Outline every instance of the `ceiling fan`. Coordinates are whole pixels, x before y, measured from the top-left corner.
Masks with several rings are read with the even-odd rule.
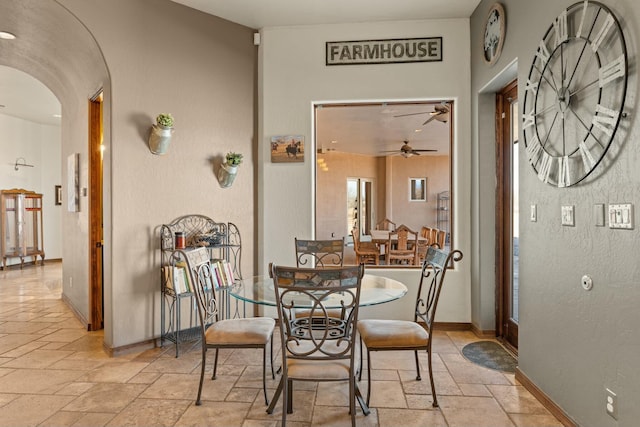
[[[406,158],[408,158],[414,155],[420,155],[421,152],[436,152],[436,149],[414,149],[409,145],[408,141],[405,140],[399,151],[397,150],[393,150],[383,151],[383,153],[396,153]]]
[[[395,118],[400,117],[410,116],[424,114],[428,114],[431,116],[422,124],[423,126],[435,119],[436,120],[445,123],[449,120],[450,106],[445,102],[443,102],[439,105],[434,105],[434,111],[428,112],[422,112],[406,114],[398,115],[394,116]]]

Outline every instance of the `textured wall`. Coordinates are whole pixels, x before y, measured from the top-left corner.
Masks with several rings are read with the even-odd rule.
[[[640,321],[640,269],[637,262],[640,249],[639,229],[617,230],[594,226],[593,205],[599,203],[631,202],[637,206],[640,200],[640,173],[637,166],[640,159],[640,146],[636,144],[640,131],[640,121],[632,114],[622,121],[621,129],[603,165],[599,166],[594,177],[575,187],[559,189],[541,183],[526,163],[520,169],[520,212],[528,212],[531,204],[537,204],[538,222],[530,222],[527,216],[520,221],[520,293],[519,368],[581,426],[634,426],[640,418],[640,334],[637,326]],[[493,1],[483,0],[471,19],[473,108],[477,123],[473,130],[473,141],[479,148],[474,164],[475,176],[479,183],[475,198],[488,201],[487,207],[479,203],[473,213],[481,219],[475,238],[484,226],[491,233],[494,221],[487,216],[494,198],[495,179],[484,168],[493,168],[494,141],[491,137],[494,123],[482,119],[488,104],[486,97],[476,95],[499,76],[512,61],[516,60],[520,99],[523,99],[524,85],[534,53],[547,28],[560,13],[574,2],[549,0],[526,2],[515,0],[503,1],[507,17],[507,32],[502,56],[494,67],[487,66],[480,57],[484,18]],[[603,1],[620,17],[628,46],[630,71],[627,111],[637,111],[637,59],[640,16],[640,4],[632,0]],[[606,386],[618,393],[619,417],[617,421],[605,414],[605,390]],[[560,226],[560,207],[566,204],[575,205],[576,227]],[[594,287],[589,293],[581,288],[580,280],[583,273],[593,277]],[[479,249],[492,252],[493,243],[480,240]],[[480,265],[479,277],[494,267],[490,262]],[[521,145],[521,158],[527,158]]]

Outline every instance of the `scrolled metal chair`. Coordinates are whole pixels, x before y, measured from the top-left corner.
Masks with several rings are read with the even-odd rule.
[[[349,410],[352,426],[355,426],[355,403],[357,398],[363,404],[356,382],[357,367],[356,348],[356,326],[360,296],[361,280],[364,273],[364,265],[329,268],[300,268],[272,265],[271,269],[274,282],[277,307],[280,324],[281,351],[283,360],[282,367],[282,377],[267,412],[271,414],[281,393],[283,398],[282,427],[286,425],[287,414],[293,412],[293,381],[349,381]],[[303,317],[290,315],[291,311],[304,306],[307,314]],[[331,315],[337,304],[344,315],[337,317]]]
[[[271,368],[272,378],[275,379],[273,363],[273,334],[275,327],[275,319],[265,317],[227,319],[219,320],[218,311],[218,304],[212,278],[213,273],[209,258],[209,252],[204,248],[183,251],[189,267],[189,272],[198,304],[198,313],[201,330],[202,351],[201,372],[197,397],[195,405],[200,405],[206,364],[206,353],[209,348],[215,349],[215,355],[212,379],[216,378],[219,348],[260,348],[263,352],[263,389],[266,405],[269,404],[266,385],[266,346],[270,343],[271,355]]]
[[[296,264],[299,267],[329,267],[342,266],[344,258],[344,238],[340,239],[320,240],[307,240],[295,238]]]
[[[422,268],[416,301],[413,321],[395,320],[364,319],[359,321],[357,327],[361,340],[367,348],[367,364],[368,384],[366,404],[369,405],[371,390],[371,360],[370,353],[377,351],[394,351],[403,350],[414,351],[417,374],[416,380],[421,380],[418,351],[423,350],[427,351],[428,357],[428,366],[433,402],[433,407],[438,407],[437,397],[432,372],[432,340],[436,310],[447,270],[462,259],[463,255],[461,251],[455,250],[450,253],[433,247],[429,247]],[[362,345],[359,352],[362,366]],[[362,368],[359,374],[359,381],[362,377]]]

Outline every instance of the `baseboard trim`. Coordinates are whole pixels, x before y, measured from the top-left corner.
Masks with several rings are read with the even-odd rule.
[[[455,322],[434,322],[434,330],[445,331],[467,331],[471,329],[471,323]]]
[[[471,324],[471,329],[477,337],[482,338],[496,338],[496,331],[494,330],[482,330],[478,328],[475,324]]]
[[[545,408],[553,415],[566,427],[576,427],[579,425],[555,403],[516,366],[515,379],[539,401],[540,401]]]
[[[156,339],[150,339],[143,341],[118,347],[109,347],[103,341],[103,349],[109,357],[116,357],[128,354],[134,352],[139,352],[151,349],[156,347]]]
[[[80,311],[76,309],[71,300],[63,293],[62,292],[61,297],[63,301],[68,307],[79,321],[88,329],[88,323],[86,318],[82,315]]]

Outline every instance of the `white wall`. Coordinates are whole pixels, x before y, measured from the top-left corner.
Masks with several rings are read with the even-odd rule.
[[[457,271],[449,273],[447,286],[444,290],[438,315],[438,322],[470,322],[470,219],[469,215],[470,181],[470,115],[469,21],[465,19],[453,20],[417,21],[269,28],[262,30],[262,43],[259,50],[259,103],[258,177],[259,227],[258,270],[264,273],[269,262],[294,264],[293,237],[308,238],[313,236],[315,146],[306,151],[305,162],[296,164],[270,163],[269,141],[271,136],[283,134],[302,134],[310,144],[313,139],[312,102],[339,101],[433,99],[454,99],[456,108],[454,185],[453,192],[455,207],[455,246],[464,252],[465,257]],[[325,66],[325,41],[363,40],[420,37],[443,36],[443,62],[408,64]],[[417,270],[394,270],[377,270],[376,274],[387,274],[412,286],[417,285],[419,274]]]
[[[60,126],[45,125],[2,114],[0,114],[0,152],[2,156],[0,162],[0,189],[7,189],[20,188],[43,194],[43,239],[45,254],[45,259],[62,259],[62,206],[55,206],[54,185],[61,185],[61,165],[60,161],[61,141]],[[35,167],[19,167],[17,172],[14,167],[16,159],[22,157],[27,162]],[[7,265],[13,265],[20,264],[20,258],[8,258]],[[26,262],[33,259],[27,257]]]

